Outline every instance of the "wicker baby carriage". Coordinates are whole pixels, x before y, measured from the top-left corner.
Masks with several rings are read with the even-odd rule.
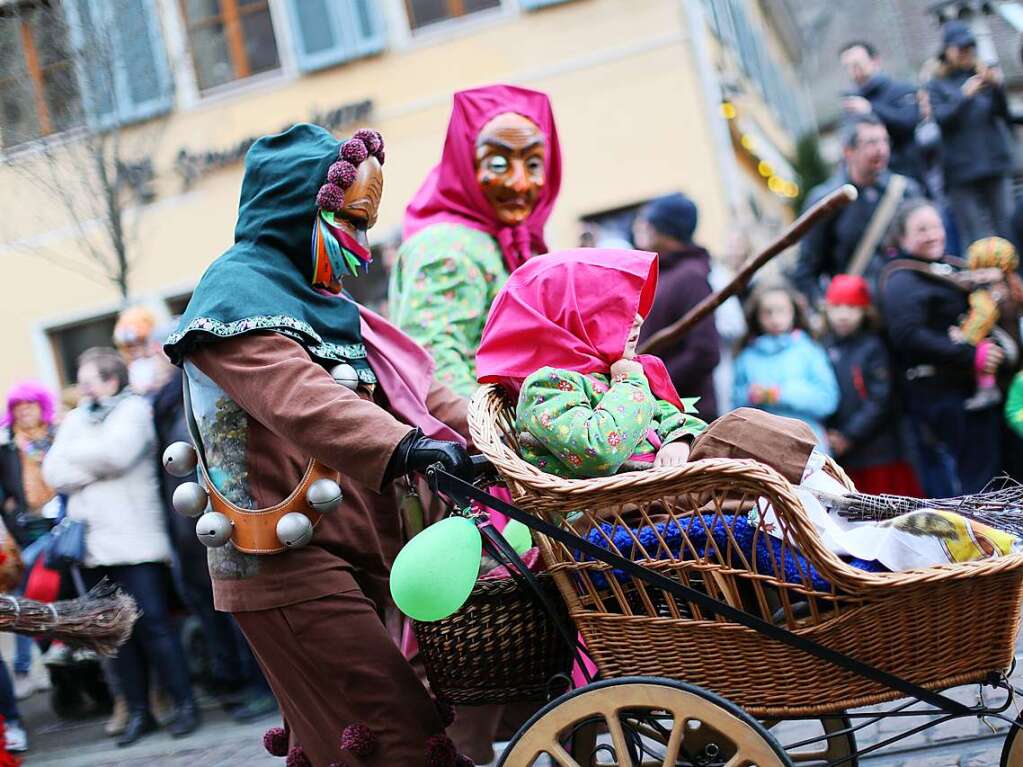
[[[1010,556],[964,564],[893,573],[870,573],[851,566],[824,547],[788,481],[766,465],[747,460],[703,460],[676,467],[587,480],[565,480],[544,473],[521,460],[516,451],[513,408],[496,386],[480,388],[470,405],[470,428],[475,445],[495,466],[518,507],[557,526],[588,538],[610,551],[860,661],[932,690],[988,680],[1002,673],[1012,661],[1023,587],[1023,556]],[[889,687],[772,640],[745,626],[703,614],[695,602],[685,602],[548,537],[536,536],[543,559],[604,679],[636,675],[683,680],[720,694],[758,718],[816,717],[901,697]],[[769,536],[767,516],[748,514],[766,501],[773,507],[782,536]],[[852,487],[842,471],[832,463],[829,471]]]

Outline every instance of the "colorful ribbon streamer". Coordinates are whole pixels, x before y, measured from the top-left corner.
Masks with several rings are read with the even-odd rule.
[[[313,231],[312,246],[314,267],[313,274],[313,284],[335,292],[340,292],[340,281],[343,276],[357,277],[360,265],[363,271],[367,271],[372,262],[372,255],[369,249],[364,246],[336,223],[335,212],[320,210]]]

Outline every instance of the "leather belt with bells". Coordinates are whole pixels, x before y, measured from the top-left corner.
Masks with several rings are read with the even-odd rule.
[[[277,525],[281,518],[290,512],[298,512],[307,517],[315,529],[323,515],[311,507],[307,500],[307,494],[312,484],[321,479],[328,479],[339,483],[341,474],[314,459],[310,459],[300,484],[286,499],[271,507],[260,509],[247,509],[236,505],[226,498],[216,487],[209,476],[203,444],[192,410],[189,384],[187,374],[183,378],[183,390],[187,424],[197,455],[197,466],[208,494],[212,509],[226,516],[232,523],[230,542],[237,550],[249,554],[276,554],[289,549],[278,538]],[[338,374],[333,374],[340,384],[348,385]],[[340,365],[334,369],[344,367],[354,371],[350,366]]]
[[[340,474],[316,460],[311,460],[299,485],[288,497],[275,506],[252,510],[237,506],[224,497],[217,489],[209,478],[204,461],[200,458],[199,467],[208,492],[212,509],[228,517],[233,524],[230,542],[239,551],[250,554],[274,554],[285,551],[288,547],[281,543],[277,534],[277,524],[286,513],[297,512],[306,516],[315,529],[323,514],[312,509],[305,499],[310,486],[319,479],[330,479],[338,483]]]

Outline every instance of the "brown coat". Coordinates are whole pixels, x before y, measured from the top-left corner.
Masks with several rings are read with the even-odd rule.
[[[258,508],[283,501],[299,482],[310,456],[341,472],[344,503],[340,509],[322,519],[309,546],[278,555],[243,555],[229,546],[211,551],[210,563],[217,609],[233,612],[280,607],[361,587],[373,601],[383,601],[391,562],[401,544],[401,527],[395,496],[384,476],[395,447],[412,429],[389,412],[380,386],[376,388],[375,402],[336,383],[322,366],[313,361],[298,342],[276,333],[259,333],[241,336],[197,349],[189,359],[248,414],[248,457],[250,494]],[[467,432],[465,401],[440,384],[434,383],[426,403],[432,414],[462,434]]]

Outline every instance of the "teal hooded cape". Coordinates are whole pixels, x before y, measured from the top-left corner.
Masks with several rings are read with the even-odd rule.
[[[337,160],[341,143],[322,127],[298,123],[285,132],[259,138],[246,155],[234,244],[208,268],[197,286],[176,330],[167,340],[164,348],[171,360],[178,366],[195,346],[254,332],[274,331],[297,340],[316,359],[324,363],[345,362],[355,367],[361,381],[373,383],[377,380],[368,364],[360,330],[360,315],[355,302],[324,294],[312,286],[312,233],[317,214],[316,193],[326,179],[329,166]]]

